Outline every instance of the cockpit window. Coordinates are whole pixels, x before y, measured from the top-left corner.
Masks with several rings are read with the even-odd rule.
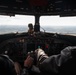
[[[34,16],[20,15],[10,16],[6,16],[0,15],[0,34],[12,33],[19,32],[19,33],[22,32],[26,32],[28,29],[28,24],[30,23],[34,24],[35,22],[34,23],[35,19]]]
[[[76,17],[75,16],[71,17],[66,17],[52,16],[41,16],[39,21],[40,25],[40,31],[50,32],[53,33],[51,32],[56,33],[68,33],[71,34],[69,33],[75,34],[76,32]],[[23,32],[27,32],[28,30],[28,24],[31,23],[34,25],[35,23],[35,17],[33,16],[27,15],[29,16],[25,15],[20,15],[10,16],[6,16],[0,15],[0,34],[12,33],[16,33],[16,32],[20,33]]]
[[[43,29],[42,30],[44,29],[45,31],[59,33],[73,33],[71,34],[76,33],[76,17],[75,16],[71,17],[66,17],[52,16],[41,16],[40,19],[40,25],[41,25]]]

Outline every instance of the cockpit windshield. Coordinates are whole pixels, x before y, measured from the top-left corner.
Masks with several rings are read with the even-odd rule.
[[[76,17],[66,17],[52,16],[41,16],[39,21],[40,25],[40,31],[41,31],[45,32],[43,31],[48,32],[59,33],[74,34],[76,33]],[[20,33],[23,32],[27,32],[28,28],[28,24],[31,23],[34,25],[35,23],[35,17],[34,16],[30,16],[29,14],[29,16],[25,15],[20,15],[10,16],[6,16],[0,15],[0,34],[12,33],[16,33],[16,32]]]
[[[44,28],[42,29],[46,29],[44,30],[48,32],[61,33],[72,34],[76,34],[76,17],[66,17],[52,16],[44,16],[40,17],[40,25]]]
[[[0,34],[13,33],[19,32],[17,33],[26,32],[28,29],[28,24],[30,23],[34,24],[35,21],[34,18],[35,20],[34,16],[20,15],[10,16],[6,16],[0,15]]]

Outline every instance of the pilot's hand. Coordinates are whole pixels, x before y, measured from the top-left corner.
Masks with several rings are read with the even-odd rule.
[[[33,59],[29,54],[24,62],[24,67],[31,68],[33,64],[34,59]]]

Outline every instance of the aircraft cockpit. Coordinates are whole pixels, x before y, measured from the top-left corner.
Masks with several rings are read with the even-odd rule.
[[[1,28],[0,29],[1,30],[5,31],[5,33],[1,33],[0,36],[0,54],[4,54],[9,56],[12,60],[17,62],[21,64],[21,65],[23,69],[23,65],[24,61],[27,57],[28,52],[35,51],[35,50],[40,48],[44,50],[45,53],[49,56],[56,55],[60,53],[63,49],[69,46],[76,46],[76,35],[71,35],[72,30],[74,31],[76,30],[73,26],[73,30],[70,26],[71,32],[69,32],[68,28],[69,30],[69,25],[68,27],[67,25],[67,30],[65,27],[63,32],[68,31],[68,33],[66,34],[55,32],[56,33],[49,31],[48,30],[50,30],[50,25],[47,29],[47,30],[45,29],[41,26],[41,20],[40,22],[41,17],[46,16],[44,17],[50,16],[54,16],[59,15],[59,17],[74,16],[76,16],[76,7],[75,3],[76,3],[74,0],[70,1],[72,0],[67,1],[69,0],[8,0],[10,1],[4,0],[0,0],[0,17],[1,15],[8,16],[10,16],[11,19],[9,20],[8,19],[9,17],[8,18],[4,17],[5,21],[3,23],[3,24],[7,22],[6,21],[8,22],[7,24],[11,22],[13,25],[14,23],[15,22],[17,21],[11,21],[16,19],[13,18],[17,16],[15,15],[21,15],[26,16],[24,15],[29,15],[34,17],[34,21],[33,26],[34,24],[34,29],[33,33],[29,34],[27,28],[23,30],[27,30],[25,32],[21,32],[21,34],[19,31],[14,33],[6,33],[6,30]],[[9,28],[6,24],[6,27],[1,25],[0,23],[0,26],[4,28],[8,28],[8,32],[9,31],[15,30],[18,29],[19,26],[18,26],[15,28],[15,26],[9,26],[13,28],[11,29],[9,29]],[[30,21],[30,17],[28,20],[25,20],[25,24],[29,19],[29,24],[32,19]],[[20,30],[21,30],[25,27],[20,26]],[[52,31],[53,29],[53,32],[55,28],[56,30],[56,26],[54,29],[51,28]],[[4,18],[0,18],[2,24],[2,19]],[[20,22],[21,18],[16,24]],[[50,21],[48,17],[47,20],[49,20]],[[46,22],[45,19],[44,22]],[[62,30],[61,28],[60,32]],[[38,72],[37,74],[39,75]],[[56,22],[55,20],[54,22]],[[41,30],[42,28],[42,32]],[[24,18],[23,19],[24,21]],[[51,20],[52,22],[52,19]],[[28,28],[28,25],[27,26]]]

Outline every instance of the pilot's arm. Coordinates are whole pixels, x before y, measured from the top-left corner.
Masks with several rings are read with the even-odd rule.
[[[29,75],[31,68],[33,64],[33,60],[34,60],[29,54],[24,62],[24,67],[21,75]]]
[[[76,49],[75,45],[74,47],[69,47],[71,46],[67,47],[61,51],[61,53],[57,55],[53,55],[49,57],[48,57],[42,49],[37,49],[36,51],[37,55],[37,59],[39,63],[38,64],[39,67],[41,71],[47,72],[51,72],[58,73],[58,68],[69,59],[72,58],[71,53],[72,50]]]

